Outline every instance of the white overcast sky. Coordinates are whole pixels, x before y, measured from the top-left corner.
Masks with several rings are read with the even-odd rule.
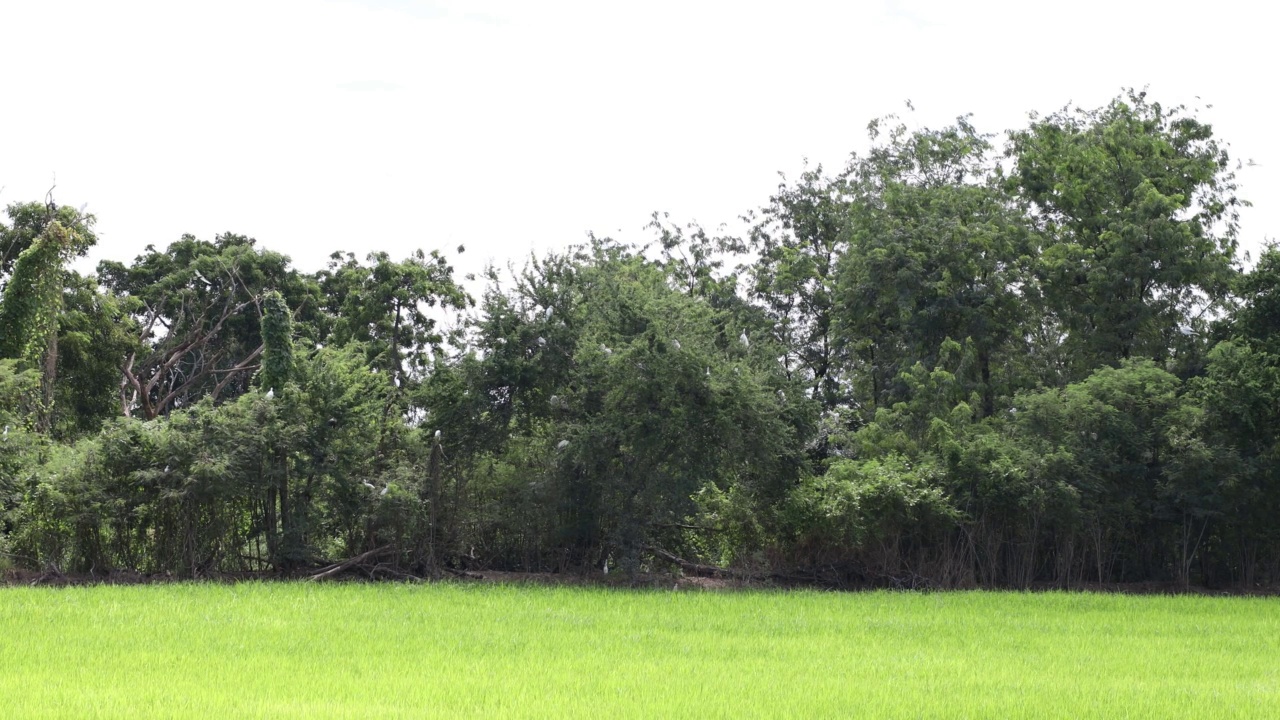
[[[58,202],[87,207],[99,217],[97,258],[131,259],[149,244],[163,246],[188,232],[209,240],[225,230],[250,235],[310,271],[335,250],[386,250],[400,258],[415,248],[468,248],[456,264],[462,272],[580,241],[587,232],[639,240],[652,210],[713,227],[767,201],[781,170],[794,175],[806,158],[833,168],[864,146],[867,120],[915,104],[911,124],[936,126],[969,112],[980,129],[996,133],[1024,124],[1027,110],[1052,111],[1069,102],[1098,107],[1127,86],[1147,87],[1157,101],[1213,104],[1202,114],[1240,157],[1259,163],[1239,173],[1245,196],[1257,204],[1244,215],[1242,244],[1250,250],[1280,235],[1280,133],[1276,130],[1275,19],[1261,2],[950,2],[943,0],[848,2],[546,2],[415,0],[276,0],[181,2],[0,0],[0,204],[40,199],[56,178]]]

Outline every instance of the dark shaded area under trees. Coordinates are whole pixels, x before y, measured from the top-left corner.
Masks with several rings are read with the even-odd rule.
[[[185,238],[128,263],[104,262],[88,277],[67,268],[94,243],[94,218],[47,202],[11,205],[0,238],[0,561],[13,568],[101,574],[119,570],[196,577],[238,572],[330,576],[359,566],[377,577],[435,576],[481,569],[545,572],[680,570],[847,586],[1016,587],[1145,582],[1252,588],[1280,582],[1280,252],[1269,245],[1248,271],[1238,253],[1236,162],[1195,114],[1128,92],[1101,109],[1066,108],[999,138],[981,134],[963,117],[944,129],[909,130],[891,117],[871,124],[872,149],[832,175],[816,167],[787,182],[753,214],[745,237],[719,236],[654,215],[655,242],[641,249],[598,237],[505,274],[491,269],[478,302],[463,291],[444,255],[418,252],[404,259],[336,253],[326,269],[308,275],[247,237]]]

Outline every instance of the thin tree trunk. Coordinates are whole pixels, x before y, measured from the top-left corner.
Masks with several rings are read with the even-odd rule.
[[[291,571],[294,566],[294,554],[296,550],[297,539],[294,535],[295,526],[294,519],[291,514],[291,500],[289,496],[289,485],[286,459],[279,456],[277,470],[280,474],[278,491],[280,507],[281,537],[282,537],[281,550],[284,570]]]
[[[48,333],[42,377],[42,399],[37,421],[37,428],[40,433],[47,434],[51,429],[58,355],[58,333],[56,328]]]
[[[982,387],[982,414],[983,418],[990,417],[994,414],[994,389],[991,383],[991,362],[989,350],[984,349],[979,352],[979,358]]]

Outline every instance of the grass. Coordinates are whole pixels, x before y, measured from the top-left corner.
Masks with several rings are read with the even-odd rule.
[[[1108,717],[1276,717],[1280,710],[1280,601],[1274,599],[1011,593],[634,592],[603,589],[444,585],[187,584],[158,586],[0,589],[0,713],[5,717],[635,717]]]

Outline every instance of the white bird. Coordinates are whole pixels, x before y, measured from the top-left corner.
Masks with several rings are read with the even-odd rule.
[[[211,282],[201,274],[198,270],[194,270],[194,275],[200,280],[207,286],[211,287]]]
[[[552,316],[554,311],[553,307],[547,307],[544,316],[546,319],[550,319]]]
[[[777,395],[780,400],[784,402],[786,401],[786,397],[785,392],[781,389],[777,390]]]
[[[609,575],[609,570],[608,559],[606,558],[603,564],[602,571],[604,575]]]
[[[274,388],[270,388],[267,393],[266,396],[267,399],[272,399],[275,397]]]
[[[9,432],[10,426],[6,424],[3,429],[3,437],[7,438],[7,436]]]
[[[376,487],[371,483],[367,481],[362,481],[362,484],[367,487],[371,491],[377,490],[376,489]]]
[[[570,443],[568,440],[561,440],[557,445],[557,449],[562,450],[568,447]]]
[[[320,343],[316,343],[315,347],[316,351],[323,350],[324,346]]]
[[[379,497],[384,496],[386,495],[389,489],[389,485],[384,487],[383,487],[381,491],[379,493]]]
[[[537,340],[537,344],[541,347],[545,347],[547,343],[546,339],[542,337],[538,337]]]
[[[169,473],[170,471],[170,467],[171,466],[167,465],[166,466],[164,469],[164,473]]]
[[[553,407],[558,407],[560,399],[558,395],[552,395],[549,399],[549,404]]]
[[[606,355],[612,355],[612,350],[602,343],[600,346],[600,351]]]
[[[739,339],[741,343],[744,347],[749,347],[749,339],[744,329],[740,335]]]
[[[711,376],[711,368],[708,366],[705,371],[706,376],[709,377]]]
[[[437,429],[434,433],[434,438],[438,441],[441,437],[441,430]]]
[[[678,339],[672,338],[672,344],[673,348],[678,351],[682,349],[681,344]]]

